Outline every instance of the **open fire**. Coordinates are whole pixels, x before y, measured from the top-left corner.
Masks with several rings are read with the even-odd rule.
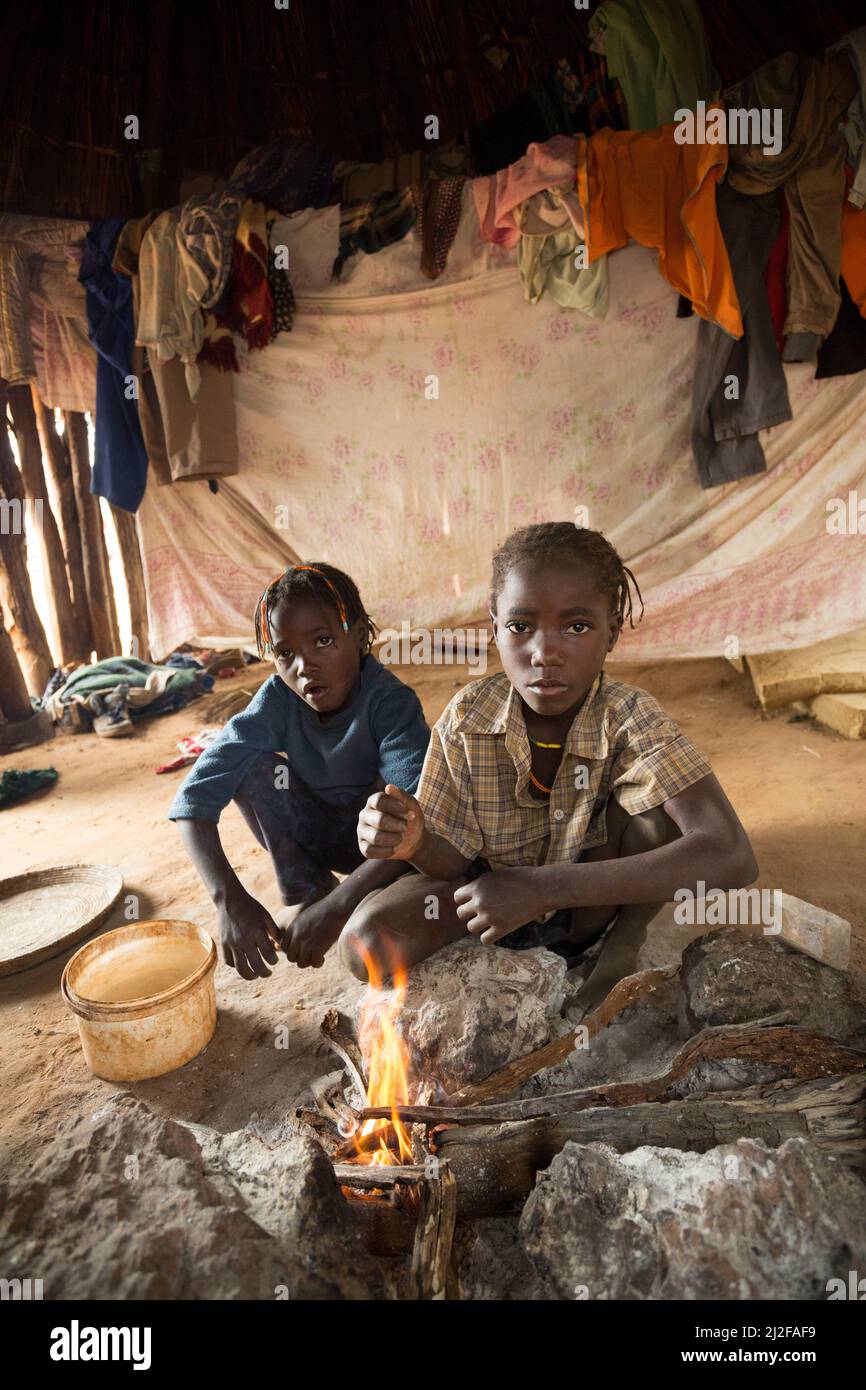
[[[368,1085],[364,1105],[390,1107],[391,1121],[367,1119],[355,1136],[356,1162],[379,1166],[412,1162],[412,1147],[409,1135],[395,1107],[410,1102],[408,1075],[408,1051],[398,1031],[397,1021],[405,999],[408,976],[404,968],[394,970],[392,996],[378,1011],[369,1004],[364,1007],[359,1021],[358,1038],[367,1065]],[[382,989],[382,979],[376,961],[365,951],[364,958],[371,987],[377,991]],[[376,1145],[370,1144],[370,1136],[379,1136]]]

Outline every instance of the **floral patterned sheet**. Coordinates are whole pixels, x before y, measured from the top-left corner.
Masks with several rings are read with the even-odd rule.
[[[351,573],[380,626],[451,627],[484,619],[491,550],[511,529],[531,521],[580,518],[609,536],[639,580],[647,610],[643,623],[624,634],[616,656],[635,660],[754,653],[808,645],[866,624],[866,539],[828,529],[828,501],[866,495],[866,376],[816,381],[809,363],[787,367],[794,421],[766,433],[767,473],[705,492],[698,484],[689,444],[692,365],[697,319],[676,319],[676,295],[659,273],[652,253],[633,244],[610,258],[611,308],[603,324],[560,308],[547,299],[527,305],[511,253],[482,243],[468,184],[463,215],[445,276],[431,284],[418,271],[420,248],[415,234],[375,256],[357,256],[336,284],[300,276],[294,329],[262,352],[244,357],[234,379],[242,471],[211,495],[205,482],[149,487],[139,514],[153,649],[161,657],[182,641],[249,643],[255,603],[265,583],[295,558],[328,560]],[[299,237],[323,235],[318,213],[305,221]],[[275,225],[274,240],[292,235],[288,220]]]

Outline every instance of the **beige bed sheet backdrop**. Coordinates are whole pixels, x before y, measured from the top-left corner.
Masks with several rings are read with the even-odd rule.
[[[699,487],[689,447],[692,359],[698,320],[675,318],[676,296],[657,271],[654,254],[634,245],[610,257],[610,311],[604,323],[561,309],[547,298],[526,304],[513,254],[482,243],[468,185],[461,224],[445,275],[434,284],[421,278],[416,234],[374,256],[357,256],[333,285],[327,279],[336,248],[337,208],[278,221],[272,241],[287,243],[298,306],[294,329],[262,352],[241,357],[241,373],[234,377],[241,471],[211,494],[205,482],[149,487],[139,515],[154,653],[162,657],[183,640],[249,644],[255,603],[265,583],[294,559],[324,559],[349,571],[380,626],[433,628],[472,624],[485,616],[491,549],[515,527],[534,521],[574,518],[576,510],[611,539],[639,579],[646,603],[644,623],[625,634],[616,655],[634,660],[731,655],[797,648],[866,624],[866,535],[828,530],[828,502],[866,496],[866,374],[817,382],[808,363],[787,367],[794,420],[765,434],[768,473],[705,492]]]

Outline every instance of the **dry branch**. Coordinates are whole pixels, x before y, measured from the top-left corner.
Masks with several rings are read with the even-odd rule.
[[[362,1101],[367,1097],[368,1085],[361,1049],[353,1034],[351,1021],[336,1008],[331,1008],[325,1014],[320,1027],[320,1031],[330,1047],[344,1062]]]
[[[313,1080],[310,1084],[315,1104],[320,1114],[334,1125],[342,1135],[353,1133],[358,1127],[357,1114],[345,1101],[342,1096],[343,1072],[341,1070]]]
[[[299,1124],[313,1131],[314,1136],[326,1151],[329,1157],[336,1161],[337,1151],[340,1145],[332,1123],[319,1112],[303,1107],[297,1107],[293,1113],[294,1120]]]
[[[411,1276],[416,1300],[443,1301],[446,1297],[454,1232],[457,1213],[457,1183],[447,1164],[441,1163],[438,1177],[427,1179],[421,1190],[415,1240],[412,1257]]]
[[[780,1015],[774,1015],[770,1019],[704,1029],[686,1042],[663,1074],[633,1082],[611,1083],[488,1106],[395,1106],[397,1115],[405,1122],[472,1124],[481,1122],[502,1123],[541,1116],[572,1113],[599,1105],[618,1107],[659,1099],[701,1060],[737,1059],[784,1066],[800,1079],[860,1070],[866,1067],[866,1053],[854,1050],[818,1034],[792,1026],[770,1027]],[[369,1107],[360,1112],[360,1121],[377,1118],[383,1113],[391,1115],[391,1108]]]
[[[602,1141],[622,1153],[646,1145],[703,1153],[722,1144],[745,1138],[760,1140],[773,1149],[793,1137],[805,1137],[862,1175],[866,1169],[866,1073],[859,1071],[845,1075],[771,1083],[735,1091],[696,1095],[679,1101],[639,1103],[612,1110],[608,1105],[561,1115],[553,1115],[503,1124],[480,1124],[436,1130],[437,1155],[448,1160],[458,1184],[458,1214],[469,1216],[493,1215],[526,1198],[538,1174],[569,1141],[585,1144]]]
[[[374,1165],[343,1163],[336,1163],[333,1171],[338,1182],[346,1186],[366,1189],[395,1187],[397,1185],[425,1182],[427,1178],[427,1171],[424,1165]]]

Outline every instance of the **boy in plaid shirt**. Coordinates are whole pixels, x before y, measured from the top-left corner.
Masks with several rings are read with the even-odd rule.
[[[599,1003],[616,981],[632,971],[650,919],[681,888],[740,888],[754,881],[758,870],[747,835],[706,760],[648,693],[609,678],[602,667],[631,611],[631,573],[602,534],[565,523],[544,523],[516,531],[494,555],[491,615],[504,672],[473,683],[453,697],[434,729],[415,797],[392,785],[370,797],[359,819],[358,842],[366,858],[406,860],[416,869],[360,903],[341,935],[341,952],[352,973],[366,979],[364,960],[372,954],[387,976],[398,962],[409,966],[469,932],[484,942],[520,949],[545,945],[574,965],[594,956],[597,962],[579,997],[585,1011]]]

